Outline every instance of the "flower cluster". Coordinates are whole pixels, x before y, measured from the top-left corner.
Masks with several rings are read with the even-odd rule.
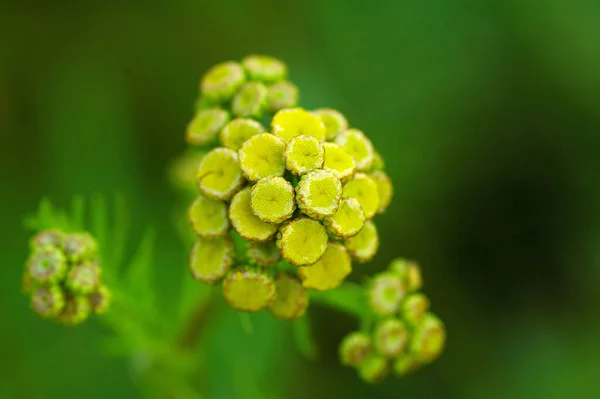
[[[50,318],[62,323],[70,325],[79,324],[86,320],[91,313],[102,314],[107,310],[110,302],[111,294],[108,288],[102,284],[101,277],[102,270],[99,261],[96,240],[87,233],[73,233],[67,234],[58,230],[46,230],[35,235],[30,241],[31,252],[25,267],[23,282],[23,290],[30,296],[32,309],[43,318]]]
[[[368,300],[370,309],[376,317],[374,326],[365,330],[352,332],[343,339],[339,347],[341,362],[345,365],[357,368],[358,372],[362,379],[371,383],[381,381],[391,372],[398,376],[403,376],[414,371],[420,367],[431,362],[439,356],[444,347],[446,335],[444,325],[439,318],[429,311],[430,301],[421,291],[422,283],[420,268],[416,263],[402,259],[393,260],[387,270],[373,277],[368,286]]]
[[[268,308],[276,317],[293,318],[302,314],[307,304],[306,289],[325,291],[338,287],[352,270],[352,261],[367,262],[377,253],[379,238],[373,218],[385,211],[392,198],[392,184],[383,169],[383,162],[364,133],[349,126],[347,119],[338,111],[327,108],[310,111],[297,107],[297,88],[285,80],[286,68],[282,61],[263,56],[249,56],[240,63],[228,62],[215,66],[201,79],[200,108],[188,126],[186,137],[190,144],[209,149],[197,166],[196,178],[199,194],[189,209],[190,222],[197,236],[190,258],[190,269],[195,279],[208,284],[222,283],[224,296],[232,307],[246,312]],[[232,236],[243,242],[241,257],[239,244],[233,245]],[[275,113],[269,121],[263,120],[271,113]]]

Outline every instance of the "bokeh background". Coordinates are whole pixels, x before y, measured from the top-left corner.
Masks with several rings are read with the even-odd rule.
[[[134,234],[150,223],[157,227],[159,242],[156,266],[161,294],[173,298],[185,269],[186,249],[173,228],[172,214],[179,197],[166,180],[168,164],[184,150],[183,130],[191,116],[201,74],[214,63],[254,53],[272,54],[287,61],[305,107],[331,106],[347,114],[351,124],[364,130],[383,154],[397,191],[393,205],[378,222],[382,238],[381,250],[371,265],[357,267],[357,277],[382,269],[397,254],[417,259],[423,265],[426,289],[435,310],[445,320],[449,333],[448,347],[441,359],[413,376],[371,387],[360,382],[352,370],[340,367],[336,355],[338,340],[355,325],[352,319],[327,309],[312,308],[311,315],[320,356],[316,362],[304,359],[293,344],[289,326],[259,316],[252,336],[245,335],[235,312],[221,311],[207,327],[201,368],[205,371],[204,395],[209,399],[284,398],[597,398],[600,351],[600,3],[580,0],[428,1],[336,1],[306,0],[301,2],[152,0],[141,2],[7,1],[0,5],[0,398],[137,398],[141,393],[132,381],[130,360],[107,356],[100,347],[107,330],[95,321],[72,330],[43,321],[33,314],[20,290],[21,267],[27,254],[28,233],[22,228],[22,217],[34,209],[42,195],[49,195],[58,205],[68,205],[72,194],[124,194],[133,208]]]

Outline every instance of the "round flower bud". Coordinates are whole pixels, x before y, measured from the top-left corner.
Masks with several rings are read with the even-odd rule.
[[[258,268],[246,267],[241,267],[233,270],[227,275],[223,282],[223,295],[230,306],[235,309],[248,312],[256,312],[267,307],[275,297],[275,284],[272,278]]]
[[[273,176],[283,176],[285,169],[284,153],[285,147],[285,143],[277,137],[268,133],[263,133],[252,137],[245,142],[239,150],[240,166],[243,171],[245,176],[251,181],[257,181],[263,178]]]
[[[230,199],[239,189],[242,185],[244,181],[241,170],[238,163],[238,156],[235,151],[227,148],[216,148],[205,155],[199,165],[196,175],[198,186],[201,192],[211,198],[225,200]]]
[[[31,307],[37,314],[44,318],[56,316],[61,312],[65,305],[65,294],[59,286],[50,286],[46,287],[39,287],[33,290],[31,298]]]
[[[379,239],[377,230],[375,224],[371,221],[366,221],[362,229],[356,235],[346,239],[344,242],[346,247],[353,258],[360,262],[366,262],[372,259],[378,250],[379,244]]]
[[[356,331],[344,337],[340,344],[339,349],[340,360],[342,364],[346,366],[357,367],[368,357],[373,353],[371,338],[368,333]]]
[[[87,296],[79,295],[67,295],[65,305],[61,313],[57,316],[59,321],[63,322],[64,324],[73,325],[79,324],[86,320],[90,314],[91,310],[91,306],[89,298]]]
[[[368,296],[369,304],[374,312],[382,316],[391,316],[397,312],[406,294],[406,290],[402,280],[396,275],[388,272],[379,274],[373,278],[369,287]]]
[[[382,357],[374,355],[371,355],[364,360],[361,364],[358,369],[360,377],[366,382],[371,383],[377,383],[383,381],[387,375],[389,371],[389,367],[388,363],[386,359]]]
[[[316,137],[319,141],[323,141],[325,137],[325,127],[320,118],[307,112],[307,111],[301,108],[294,108],[290,109],[285,109],[281,110],[274,115],[271,125],[273,134],[288,142],[294,137],[302,135]]]
[[[199,165],[205,153],[193,151],[187,151],[176,158],[169,167],[169,180],[173,187],[184,192],[196,194],[197,190],[196,173]]]
[[[373,179],[367,175],[362,173],[356,173],[350,180],[345,183],[343,190],[343,197],[347,198],[352,197],[357,199],[361,205],[366,219],[370,219],[374,217],[377,212],[380,208],[380,202],[377,185]]]
[[[316,115],[321,119],[325,126],[326,131],[325,138],[328,140],[333,140],[339,134],[347,130],[348,128],[348,123],[345,117],[339,112],[333,109],[327,108],[321,108],[311,112]]]
[[[307,215],[315,219],[328,217],[333,215],[337,211],[342,193],[342,186],[340,180],[331,173],[324,170],[315,170],[303,176],[296,188],[296,200],[301,211]]]
[[[187,127],[186,134],[186,139],[190,144],[197,145],[206,145],[214,142],[220,129],[227,123],[229,116],[227,111],[215,107],[202,110],[197,113]]]
[[[387,208],[391,202],[393,194],[393,187],[390,179],[386,173],[382,171],[376,171],[370,174],[371,179],[376,183],[377,187],[378,194],[379,200],[378,214],[384,213]]]
[[[27,272],[33,281],[44,284],[48,283],[52,284],[61,281],[64,277],[67,271],[67,260],[64,254],[59,249],[52,247],[44,247],[44,248],[36,251],[32,254],[27,263]]]
[[[390,263],[389,270],[394,273],[400,276],[400,277],[405,283],[408,292],[413,292],[418,290],[422,288],[422,277],[420,268],[416,262],[401,258],[397,258]]]
[[[269,223],[263,221],[255,215],[251,207],[251,188],[247,187],[236,194],[232,200],[229,209],[229,217],[233,227],[241,237],[247,240],[264,242],[274,237],[279,227],[278,225]]]
[[[90,293],[99,285],[101,270],[95,262],[87,262],[85,263],[77,264],[70,269],[66,281],[66,287],[71,291],[78,294],[86,294]]]
[[[284,259],[296,266],[304,266],[311,265],[318,261],[325,252],[327,248],[327,243],[328,239],[325,227],[317,221],[304,217],[300,217],[287,222],[281,227],[277,236],[277,245]]]
[[[261,179],[251,188],[251,207],[254,214],[259,217],[262,221],[270,223],[281,223],[291,217],[296,207],[294,199],[295,194],[294,189],[290,183],[282,177],[277,176]]]
[[[227,147],[237,152],[247,140],[253,136],[263,133],[264,129],[260,123],[252,119],[240,118],[231,121],[226,125],[223,128],[220,133],[221,142]]]
[[[281,255],[274,241],[260,242],[254,242],[254,241],[249,244],[247,251],[247,255],[250,262],[259,266],[266,267],[270,267],[277,263],[281,259]]]
[[[245,80],[245,74],[241,65],[235,62],[224,62],[213,67],[202,77],[201,84],[201,92],[208,100],[223,102],[229,100],[243,84]]]
[[[64,233],[58,230],[46,230],[40,232],[33,237],[30,242],[32,250],[43,249],[41,248],[49,247],[62,248],[62,244],[65,237]]]
[[[268,309],[275,317],[286,320],[290,320],[295,319],[303,315],[308,305],[308,296],[300,281],[296,278],[287,274],[279,274],[275,280],[276,296],[274,300],[268,305]]]
[[[393,369],[395,374],[399,377],[407,375],[413,372],[418,369],[422,365],[419,361],[415,359],[413,355],[409,354],[404,354],[395,360],[393,364]]]
[[[250,82],[245,84],[244,84],[235,96],[232,103],[232,110],[235,115],[239,117],[250,117],[259,118],[261,117],[266,106],[267,96],[267,88],[264,84],[257,82]]]
[[[412,325],[416,325],[422,322],[425,315],[429,309],[430,303],[426,296],[421,293],[414,293],[416,294],[411,294],[406,298],[402,304],[402,314],[405,320]]]
[[[323,169],[324,169],[334,174],[337,178],[342,179],[349,177],[355,172],[355,165],[353,157],[342,147],[334,143],[325,143],[323,143],[324,151],[324,160]]]
[[[89,300],[93,311],[97,314],[104,314],[108,309],[110,305],[112,298],[112,294],[110,290],[104,285],[100,285],[94,292],[89,295]]]
[[[444,347],[446,338],[446,334],[444,325],[436,316],[429,312],[424,318],[424,320],[415,329],[411,344],[411,352],[420,362],[428,363],[432,361],[440,355]]]
[[[347,252],[344,246],[338,243],[329,242],[324,254],[317,262],[310,266],[300,268],[299,273],[302,279],[305,288],[321,291],[326,291],[338,287],[351,272],[352,270],[350,257]]]
[[[374,334],[374,345],[378,353],[383,356],[389,358],[394,358],[401,355],[408,343],[409,335],[407,330],[403,322],[397,319],[385,319],[377,324]]]
[[[206,239],[198,236],[190,254],[189,262],[189,266],[192,276],[197,280],[207,284],[213,284],[221,280],[228,272],[233,262],[234,248],[229,238]]]
[[[217,200],[200,195],[192,204],[188,211],[188,218],[193,229],[198,235],[207,238],[213,238],[223,236],[228,232],[230,225],[227,213],[227,204],[221,200]]]
[[[287,69],[285,64],[281,61],[272,57],[261,55],[250,55],[242,60],[242,64],[251,80],[256,80],[269,83],[279,81],[286,78],[287,73]]]
[[[314,170],[322,167],[324,159],[324,150],[320,141],[311,136],[297,136],[290,140],[285,151],[285,156],[286,168],[293,173],[297,175],[302,175]]]
[[[357,235],[363,227],[365,223],[365,217],[361,206],[356,198],[341,198],[338,208],[335,214],[326,219],[325,218],[325,223],[331,233],[340,238],[348,238]]]
[[[268,87],[267,98],[267,108],[270,113],[275,113],[283,109],[295,107],[298,103],[298,88],[292,83],[288,81],[283,81],[274,84]]]
[[[89,233],[71,233],[73,234],[68,234],[63,242],[63,250],[69,261],[74,262],[79,262],[87,260],[91,260],[97,257],[97,244],[94,238]]]
[[[341,146],[353,157],[358,170],[365,171],[371,167],[374,157],[374,149],[372,144],[368,138],[360,131],[356,129],[350,129],[339,134],[336,138],[335,142]]]

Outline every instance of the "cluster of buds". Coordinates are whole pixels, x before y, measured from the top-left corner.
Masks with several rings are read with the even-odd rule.
[[[403,259],[393,260],[387,270],[374,276],[369,283],[367,293],[369,307],[376,319],[372,326],[365,330],[352,332],[342,340],[339,350],[342,364],[356,368],[361,378],[367,382],[374,383],[383,380],[390,372],[400,377],[408,374],[436,359],[444,348],[446,336],[444,325],[438,317],[429,311],[430,303],[427,297],[421,292],[422,280],[420,269],[416,263]]]
[[[307,289],[328,291],[339,286],[352,270],[352,261],[365,262],[371,260],[379,248],[379,238],[373,218],[385,211],[392,198],[392,182],[383,170],[383,162],[364,132],[350,127],[346,118],[336,110],[325,108],[309,111],[297,106],[298,89],[286,80],[287,69],[281,61],[266,56],[249,56],[240,63],[228,62],[215,66],[202,78],[198,111],[188,126],[186,137],[188,142],[207,151],[196,168],[196,180],[199,194],[189,209],[189,220],[197,236],[190,258],[190,267],[193,277],[206,284],[221,284],[225,298],[232,307],[244,311],[270,310],[275,316],[288,319],[297,317],[303,313],[308,303]],[[234,247],[232,236],[240,239]]]
[[[101,271],[96,242],[92,236],[87,233],[73,233],[67,234],[58,230],[46,230],[37,234],[31,239],[30,246],[31,252],[25,267],[23,282],[23,291],[30,296],[32,309],[43,318],[49,318],[65,324],[72,325],[79,324],[86,320],[91,313],[101,314],[105,312],[109,306],[111,294],[107,287],[101,283]]]

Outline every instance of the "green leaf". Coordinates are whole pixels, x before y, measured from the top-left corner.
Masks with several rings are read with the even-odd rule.
[[[305,356],[310,359],[315,359],[318,355],[318,350],[315,342],[312,336],[310,323],[308,317],[305,315],[297,319],[292,322],[293,334],[295,341],[299,351]]]

